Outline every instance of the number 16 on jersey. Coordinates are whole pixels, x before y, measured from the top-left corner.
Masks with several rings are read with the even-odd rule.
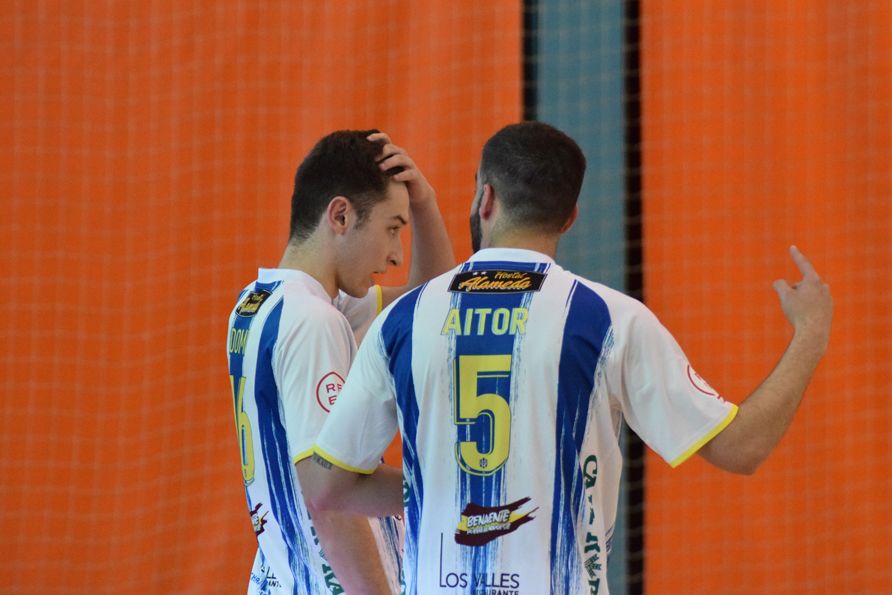
[[[230,374],[231,385],[233,394],[233,401],[235,421],[241,455],[243,479],[246,486],[254,480],[254,464],[253,441],[250,419],[244,409],[244,395],[245,377],[236,378]]]

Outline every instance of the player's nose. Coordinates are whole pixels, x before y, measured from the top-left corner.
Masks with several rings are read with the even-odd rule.
[[[389,256],[388,257],[388,264],[395,267],[401,266],[403,262],[403,252],[402,243],[397,239],[396,243]]]

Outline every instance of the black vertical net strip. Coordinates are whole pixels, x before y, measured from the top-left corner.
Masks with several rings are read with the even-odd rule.
[[[523,37],[522,44],[523,60],[522,64],[523,104],[523,117],[524,121],[536,120],[538,113],[538,57],[539,41],[538,36],[539,18],[539,11],[538,0],[523,0]]]
[[[625,288],[627,293],[640,300],[645,300],[644,292],[642,239],[643,235],[642,218],[641,90],[640,69],[640,1],[626,0],[624,7],[624,100],[625,132]],[[644,592],[644,556],[645,450],[643,442],[632,431],[625,431],[626,462],[624,472],[626,477],[627,499],[627,595],[636,595]]]

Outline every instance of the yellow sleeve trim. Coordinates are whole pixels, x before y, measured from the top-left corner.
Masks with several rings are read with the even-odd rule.
[[[374,286],[376,293],[376,310],[375,315],[380,314],[383,308],[383,290],[380,284]]]
[[[313,455],[313,448],[310,448],[300,452],[292,458],[292,463],[295,464]]]
[[[363,469],[352,466],[342,461],[323,450],[318,445],[314,445],[312,453],[324,459],[334,465],[344,470],[359,474],[368,475],[372,474],[376,469]]]
[[[727,415],[722,421],[687,450],[671,462],[670,465],[673,469],[686,461],[708,442],[728,426],[735,417],[738,411],[738,407],[732,404],[732,408]]]

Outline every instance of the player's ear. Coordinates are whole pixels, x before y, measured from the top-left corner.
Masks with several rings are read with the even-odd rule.
[[[495,206],[495,194],[492,185],[484,182],[483,187],[483,191],[478,209],[478,213],[481,219],[489,219],[493,213]]]
[[[342,234],[346,232],[352,211],[352,205],[347,197],[339,196],[335,196],[329,203],[325,215],[326,222],[333,231],[337,234]]]
[[[568,231],[572,226],[577,218],[578,214],[578,205],[575,205],[573,210],[569,217],[560,230],[562,234]]]

